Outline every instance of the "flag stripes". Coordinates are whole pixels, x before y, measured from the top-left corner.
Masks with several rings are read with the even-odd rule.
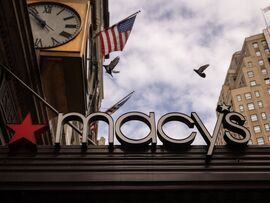
[[[128,101],[131,96],[134,92],[133,90],[131,93],[130,93],[126,96],[111,107],[104,112],[111,115],[116,111]]]
[[[135,16],[126,19],[111,27],[106,30],[102,31],[98,34],[99,40],[100,40],[101,48],[102,55],[106,55],[114,51],[122,51],[128,39],[136,17],[136,15],[133,15]]]

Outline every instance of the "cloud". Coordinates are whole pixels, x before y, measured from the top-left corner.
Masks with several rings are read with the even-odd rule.
[[[152,111],[156,113],[156,121],[165,113],[174,111],[189,114],[195,110],[202,118],[209,131],[212,132],[216,121],[216,114],[215,110],[222,85],[233,53],[241,49],[245,37],[260,33],[265,25],[260,9],[269,5],[269,1],[263,0],[258,1],[250,0],[171,0],[167,2],[161,0],[112,0],[109,5],[111,25],[140,9],[142,11],[137,17],[129,39],[123,52],[116,52],[111,55],[110,60],[119,55],[121,59],[117,67],[121,72],[113,78],[106,74],[104,76],[104,87],[105,97],[102,103],[102,110],[108,108],[131,91],[135,89],[135,93],[128,102],[113,115],[114,119],[126,112],[133,111],[141,111],[147,114]],[[210,66],[206,71],[207,77],[203,79],[199,77],[192,70],[208,62]],[[127,134],[132,132],[131,137],[136,137],[136,132],[147,132],[143,129],[139,129],[136,124],[127,124],[125,131]],[[187,134],[177,122],[168,128],[170,133]],[[101,126],[99,136],[107,136]],[[197,138],[195,144],[203,143],[201,138]]]

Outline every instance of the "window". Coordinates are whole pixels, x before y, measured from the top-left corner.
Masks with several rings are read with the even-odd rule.
[[[242,100],[241,95],[237,95],[236,98],[237,96],[237,101],[241,101]]]
[[[266,49],[264,50],[266,54],[270,54],[268,53],[270,52],[268,48],[264,48]]]
[[[265,84],[270,84],[270,79],[269,78],[265,78],[265,80],[264,78]]]
[[[254,80],[252,81],[250,81],[250,85],[252,86],[256,86],[256,81]]]
[[[261,56],[261,55],[260,51],[256,51],[255,54],[256,52],[256,56]]]
[[[270,131],[270,125],[268,124],[264,124],[265,131]],[[270,141],[270,140],[269,139],[269,141]]]
[[[239,109],[241,113],[242,112],[244,111],[244,106],[243,105],[239,105]]]
[[[258,101],[257,103],[259,108],[263,108],[263,102],[262,101]]]
[[[258,126],[254,126],[253,128],[255,133],[260,133],[261,131],[261,129],[259,125]]]
[[[264,140],[263,137],[259,137],[258,139],[257,137],[257,141],[258,145],[263,145],[264,144]]]
[[[255,91],[255,93],[254,91],[255,97],[260,97],[260,92],[259,91]]]
[[[249,103],[248,105],[247,103],[248,110],[254,110],[255,108],[254,103]]]
[[[262,70],[261,68],[261,71],[263,75],[267,75],[267,71],[264,67]]]
[[[250,117],[251,121],[257,121],[258,119],[256,114],[252,114]]]
[[[261,116],[263,120],[267,119],[267,116],[265,112],[263,112],[262,111]]]
[[[252,62],[248,62],[247,67],[250,68],[252,67]]]
[[[251,93],[249,92],[247,93],[245,93],[245,98],[248,100],[252,98]]]
[[[261,43],[263,46],[266,46],[267,44],[266,40],[262,40]]]
[[[267,113],[263,112],[262,111],[261,116],[263,120],[267,119]]]
[[[248,145],[252,145],[252,140],[249,140],[248,143]]]
[[[263,64],[264,66],[264,64],[263,60],[259,60],[258,63],[258,64],[262,66]]]
[[[252,71],[248,71],[247,74],[249,78],[255,77],[254,76],[254,72]]]
[[[253,46],[253,48],[258,48],[258,43],[256,42],[252,44]]]
[[[268,93],[269,95],[270,93],[270,88],[267,89]]]

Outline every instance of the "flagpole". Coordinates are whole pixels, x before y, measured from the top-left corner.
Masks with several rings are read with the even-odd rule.
[[[263,9],[261,9],[261,10],[265,23],[268,29],[269,24],[268,26],[268,24],[265,16],[264,13]]]
[[[123,21],[125,21],[125,20],[130,18],[136,15],[141,12],[139,9],[138,11],[125,18],[120,21],[116,23],[109,27],[112,27],[117,24]]]
[[[44,99],[38,94],[33,90],[25,83],[16,75],[7,67],[4,65],[0,63],[0,66],[11,75],[21,84],[33,94],[44,104],[52,111],[56,114],[58,115],[60,113],[52,106]],[[82,135],[82,132],[76,127],[72,124],[68,122],[67,124],[75,130],[78,134]],[[90,142],[95,145],[95,144],[91,139]]]
[[[135,15],[136,15],[141,12],[139,9],[138,11],[134,13],[120,21],[108,27],[112,27],[121,22],[134,16]],[[99,33],[107,29],[107,28],[100,31],[91,38],[94,39],[98,36]]]
[[[107,109],[111,109],[114,105],[119,103],[127,98],[135,92],[134,90],[131,92],[123,98],[121,99],[109,108]],[[105,112],[106,112],[106,111],[105,110]]]
[[[269,26],[266,18],[264,14],[265,13],[262,8],[261,11],[265,22],[266,28],[266,32],[267,32],[269,37],[270,37]],[[269,44],[268,45],[269,47]]]

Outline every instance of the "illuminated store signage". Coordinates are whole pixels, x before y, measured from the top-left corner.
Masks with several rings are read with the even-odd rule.
[[[76,120],[82,122],[83,126],[82,139],[82,150],[87,150],[87,136],[90,123],[101,120],[108,124],[109,133],[108,137],[109,145],[112,149],[114,145],[114,134],[123,147],[127,150],[132,147],[147,147],[151,144],[152,148],[156,146],[158,137],[165,147],[174,149],[175,150],[184,148],[190,145],[194,140],[198,132],[193,132],[182,139],[176,139],[172,138],[163,131],[163,126],[167,123],[173,121],[178,121],[184,124],[190,128],[196,127],[207,144],[208,147],[207,152],[207,157],[212,155],[219,131],[222,125],[225,130],[224,139],[228,145],[242,146],[246,146],[251,136],[249,130],[243,126],[245,121],[244,117],[240,113],[230,111],[230,106],[224,105],[218,105],[216,110],[219,112],[216,124],[212,136],[209,132],[195,111],[189,116],[185,114],[177,112],[166,114],[159,119],[156,125],[154,112],[150,112],[149,115],[139,112],[130,112],[122,115],[114,122],[111,116],[102,112],[93,113],[86,117],[78,113],[59,114],[58,119],[55,144],[56,149],[60,150],[60,142],[62,139],[63,127],[67,122]],[[129,138],[122,133],[121,128],[126,122],[134,120],[141,121],[149,127],[150,131],[148,135],[141,139],[135,139]],[[232,132],[237,134],[237,136],[233,136]]]

